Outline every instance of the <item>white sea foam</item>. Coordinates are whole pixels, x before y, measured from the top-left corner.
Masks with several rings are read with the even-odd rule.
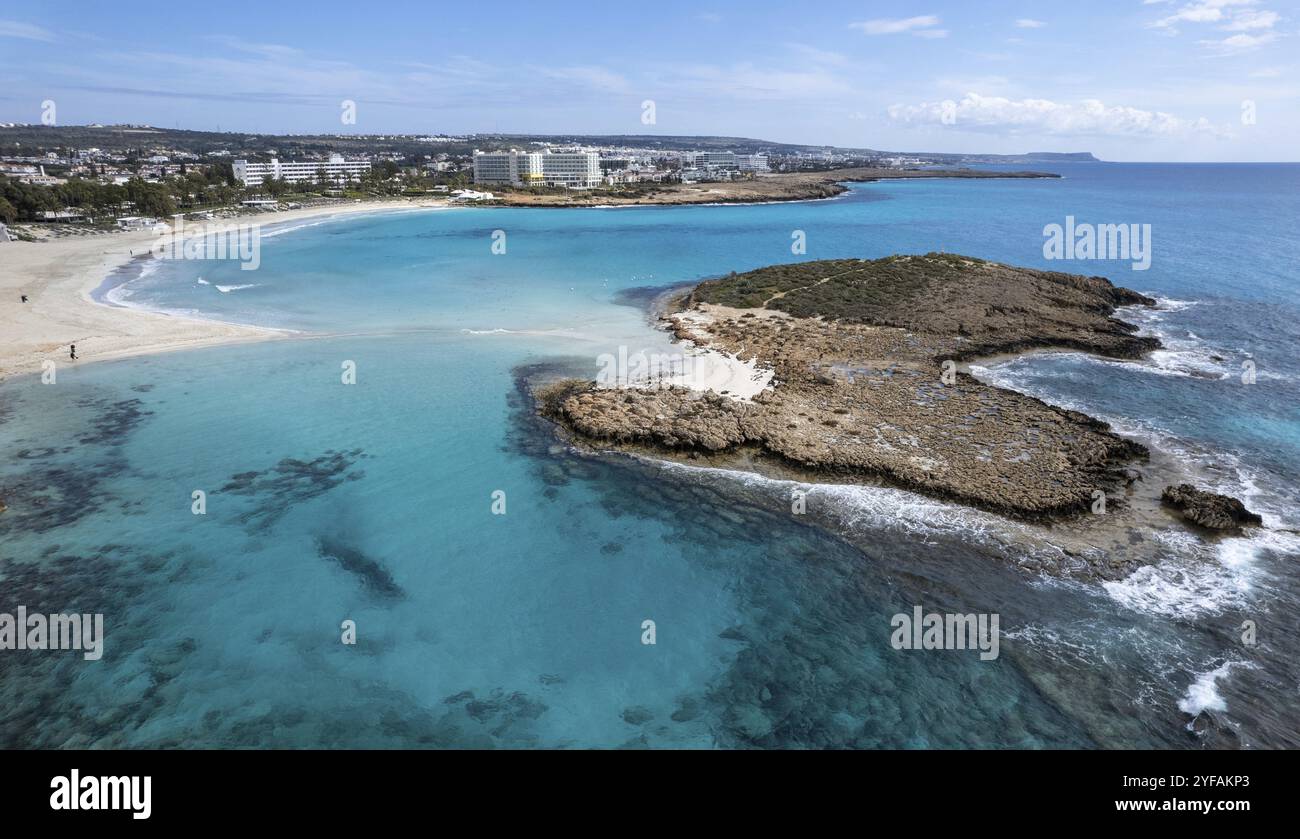
[[[1058,561],[1065,555],[1048,541],[1046,531],[1029,524],[1023,524],[978,509],[936,500],[907,490],[877,486],[811,483],[766,477],[752,472],[715,467],[693,465],[642,457],[645,461],[671,471],[683,471],[714,476],[770,493],[788,504],[794,489],[804,490],[808,509],[826,514],[840,527],[853,532],[888,532],[927,542],[941,536],[957,538],[966,543],[976,543],[1014,554],[1049,554]]]
[[[107,290],[103,295],[103,300],[109,304],[125,308],[147,309],[148,308],[132,300],[136,289],[132,288],[133,285],[155,273],[160,268],[161,262],[155,259],[149,259],[141,262],[137,272],[125,281]]]
[[[1223,712],[1227,707],[1226,702],[1218,690],[1218,680],[1227,678],[1234,667],[1250,667],[1248,662],[1229,660],[1214,669],[1200,674],[1189,686],[1186,694],[1178,703],[1179,709],[1194,717],[1206,710]]]
[[[1256,495],[1267,510],[1259,510],[1270,527],[1287,526],[1282,522],[1289,516],[1300,516],[1300,512],[1284,500],[1269,498],[1258,489],[1256,473],[1236,455],[1230,452],[1214,450],[1185,439],[1150,419],[1114,415],[1030,383],[1029,379],[1035,374],[1033,362],[1052,357],[1069,358],[1091,364],[1125,364],[1073,353],[1049,353],[1018,359],[991,367],[970,365],[970,372],[985,383],[1031,395],[1057,407],[1082,412],[1107,422],[1119,434],[1137,439],[1151,447],[1195,466],[1204,484],[1216,492],[1240,497]],[[1268,509],[1274,510],[1279,516],[1270,522]]]
[[[1243,606],[1251,589],[1251,567],[1229,568],[1203,556],[1197,545],[1189,544],[1184,547],[1192,556],[1185,555],[1140,568],[1123,580],[1103,583],[1103,589],[1117,602],[1133,610],[1189,620],[1222,612],[1226,608]],[[1179,535],[1191,535],[1170,531]]]
[[[1255,528],[1246,535],[1222,539],[1216,543],[1205,543],[1188,531],[1172,530],[1156,533],[1156,538],[1170,548],[1173,555],[1156,564],[1139,569],[1123,580],[1103,584],[1108,594],[1118,602],[1130,608],[1188,620],[1221,613],[1229,608],[1245,608],[1267,583],[1268,577],[1259,559],[1264,551],[1300,556],[1300,538],[1294,534]]]
[[[341,215],[336,216],[328,216],[311,221],[294,224],[288,223],[260,233],[260,238],[264,239],[272,238],[289,233],[322,225],[346,217]]]
[[[260,233],[261,239],[272,238],[288,233],[318,226],[345,219],[363,219],[383,215],[395,215],[419,212],[442,211],[454,209],[449,207],[429,206],[427,207],[387,208],[364,212],[341,212],[313,218],[296,223],[289,221],[276,222],[273,218],[266,223],[270,229]]]
[[[1021,358],[990,367],[971,365],[971,373],[986,383],[1026,393],[1063,408],[1080,411],[1109,422],[1116,432],[1139,440],[1196,468],[1198,484],[1214,492],[1241,498],[1248,508],[1260,514],[1266,526],[1211,543],[1180,527],[1153,534],[1166,557],[1155,564],[1141,568],[1123,580],[1102,584],[1109,596],[1130,609],[1184,619],[1192,619],[1244,606],[1266,579],[1258,559],[1265,550],[1287,554],[1300,552],[1300,538],[1278,528],[1293,527],[1300,513],[1292,499],[1260,490],[1258,473],[1231,452],[1212,450],[1183,438],[1147,419],[1113,416],[1029,384],[1037,360],[1068,357],[1090,365],[1119,366],[1152,374],[1222,379],[1237,372],[1224,357],[1231,354],[1208,347],[1195,334],[1185,330],[1181,336],[1159,331],[1158,324],[1166,312],[1184,310],[1198,302],[1160,298],[1158,311],[1136,306],[1122,311],[1124,319],[1138,322],[1159,336],[1167,348],[1139,361],[1106,359],[1079,353],[1049,353]]]
[[[213,286],[222,294],[249,288],[257,287],[259,284],[218,285]]]

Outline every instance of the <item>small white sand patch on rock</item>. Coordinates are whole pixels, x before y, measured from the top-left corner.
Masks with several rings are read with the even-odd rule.
[[[683,345],[695,347],[686,351],[689,360],[688,369],[665,379],[665,383],[700,391],[712,391],[738,401],[750,401],[771,386],[774,370],[760,366],[757,359],[742,360],[735,355],[712,347],[708,342],[708,329],[714,322],[714,315],[703,307],[671,315],[669,319],[680,330],[685,329],[695,337],[694,341],[682,340]]]

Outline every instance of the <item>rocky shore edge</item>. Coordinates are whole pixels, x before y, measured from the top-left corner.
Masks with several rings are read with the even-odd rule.
[[[1060,174],[1035,171],[997,171],[969,169],[895,169],[880,167],[860,167],[816,172],[802,172],[765,175],[752,180],[644,185],[628,189],[625,194],[603,192],[595,195],[584,193],[548,194],[505,189],[500,191],[499,202],[507,206],[546,208],[633,206],[669,206],[711,204],[746,204],[816,200],[837,197],[850,189],[846,184],[894,180],[931,179],[1058,179]]]
[[[772,385],[751,399],[671,385],[610,387],[571,378],[536,389],[537,408],[578,445],[680,459],[704,458],[754,472],[765,463],[819,482],[876,482],[1016,519],[1048,523],[1123,507],[1148,452],[1144,445],[1115,434],[1100,420],[976,380],[958,367],[964,361],[1036,349],[1075,349],[1115,358],[1137,359],[1161,344],[1111,315],[1118,306],[1155,305],[1154,300],[1101,278],[1014,267],[958,255],[933,253],[872,260],[830,260],[774,266],[701,283],[662,318],[683,345],[729,353],[773,370]]]

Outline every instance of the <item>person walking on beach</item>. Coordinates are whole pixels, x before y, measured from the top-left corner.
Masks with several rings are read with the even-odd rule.
[[[76,349],[76,345],[71,343],[70,348],[70,360],[77,360]]]
[[[25,303],[24,304],[28,302],[28,296],[24,294],[22,295],[21,296],[21,303]]]

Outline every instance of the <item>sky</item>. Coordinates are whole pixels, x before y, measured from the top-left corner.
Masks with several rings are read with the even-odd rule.
[[[229,2],[168,8],[149,4],[31,0],[0,7],[0,122],[38,123],[49,112],[58,124],[121,123],[262,133],[461,134],[476,132],[743,136],[781,142],[924,152],[1091,151],[1103,159],[1143,161],[1300,161],[1300,0],[965,0],[766,2],[537,3],[349,2]]]

